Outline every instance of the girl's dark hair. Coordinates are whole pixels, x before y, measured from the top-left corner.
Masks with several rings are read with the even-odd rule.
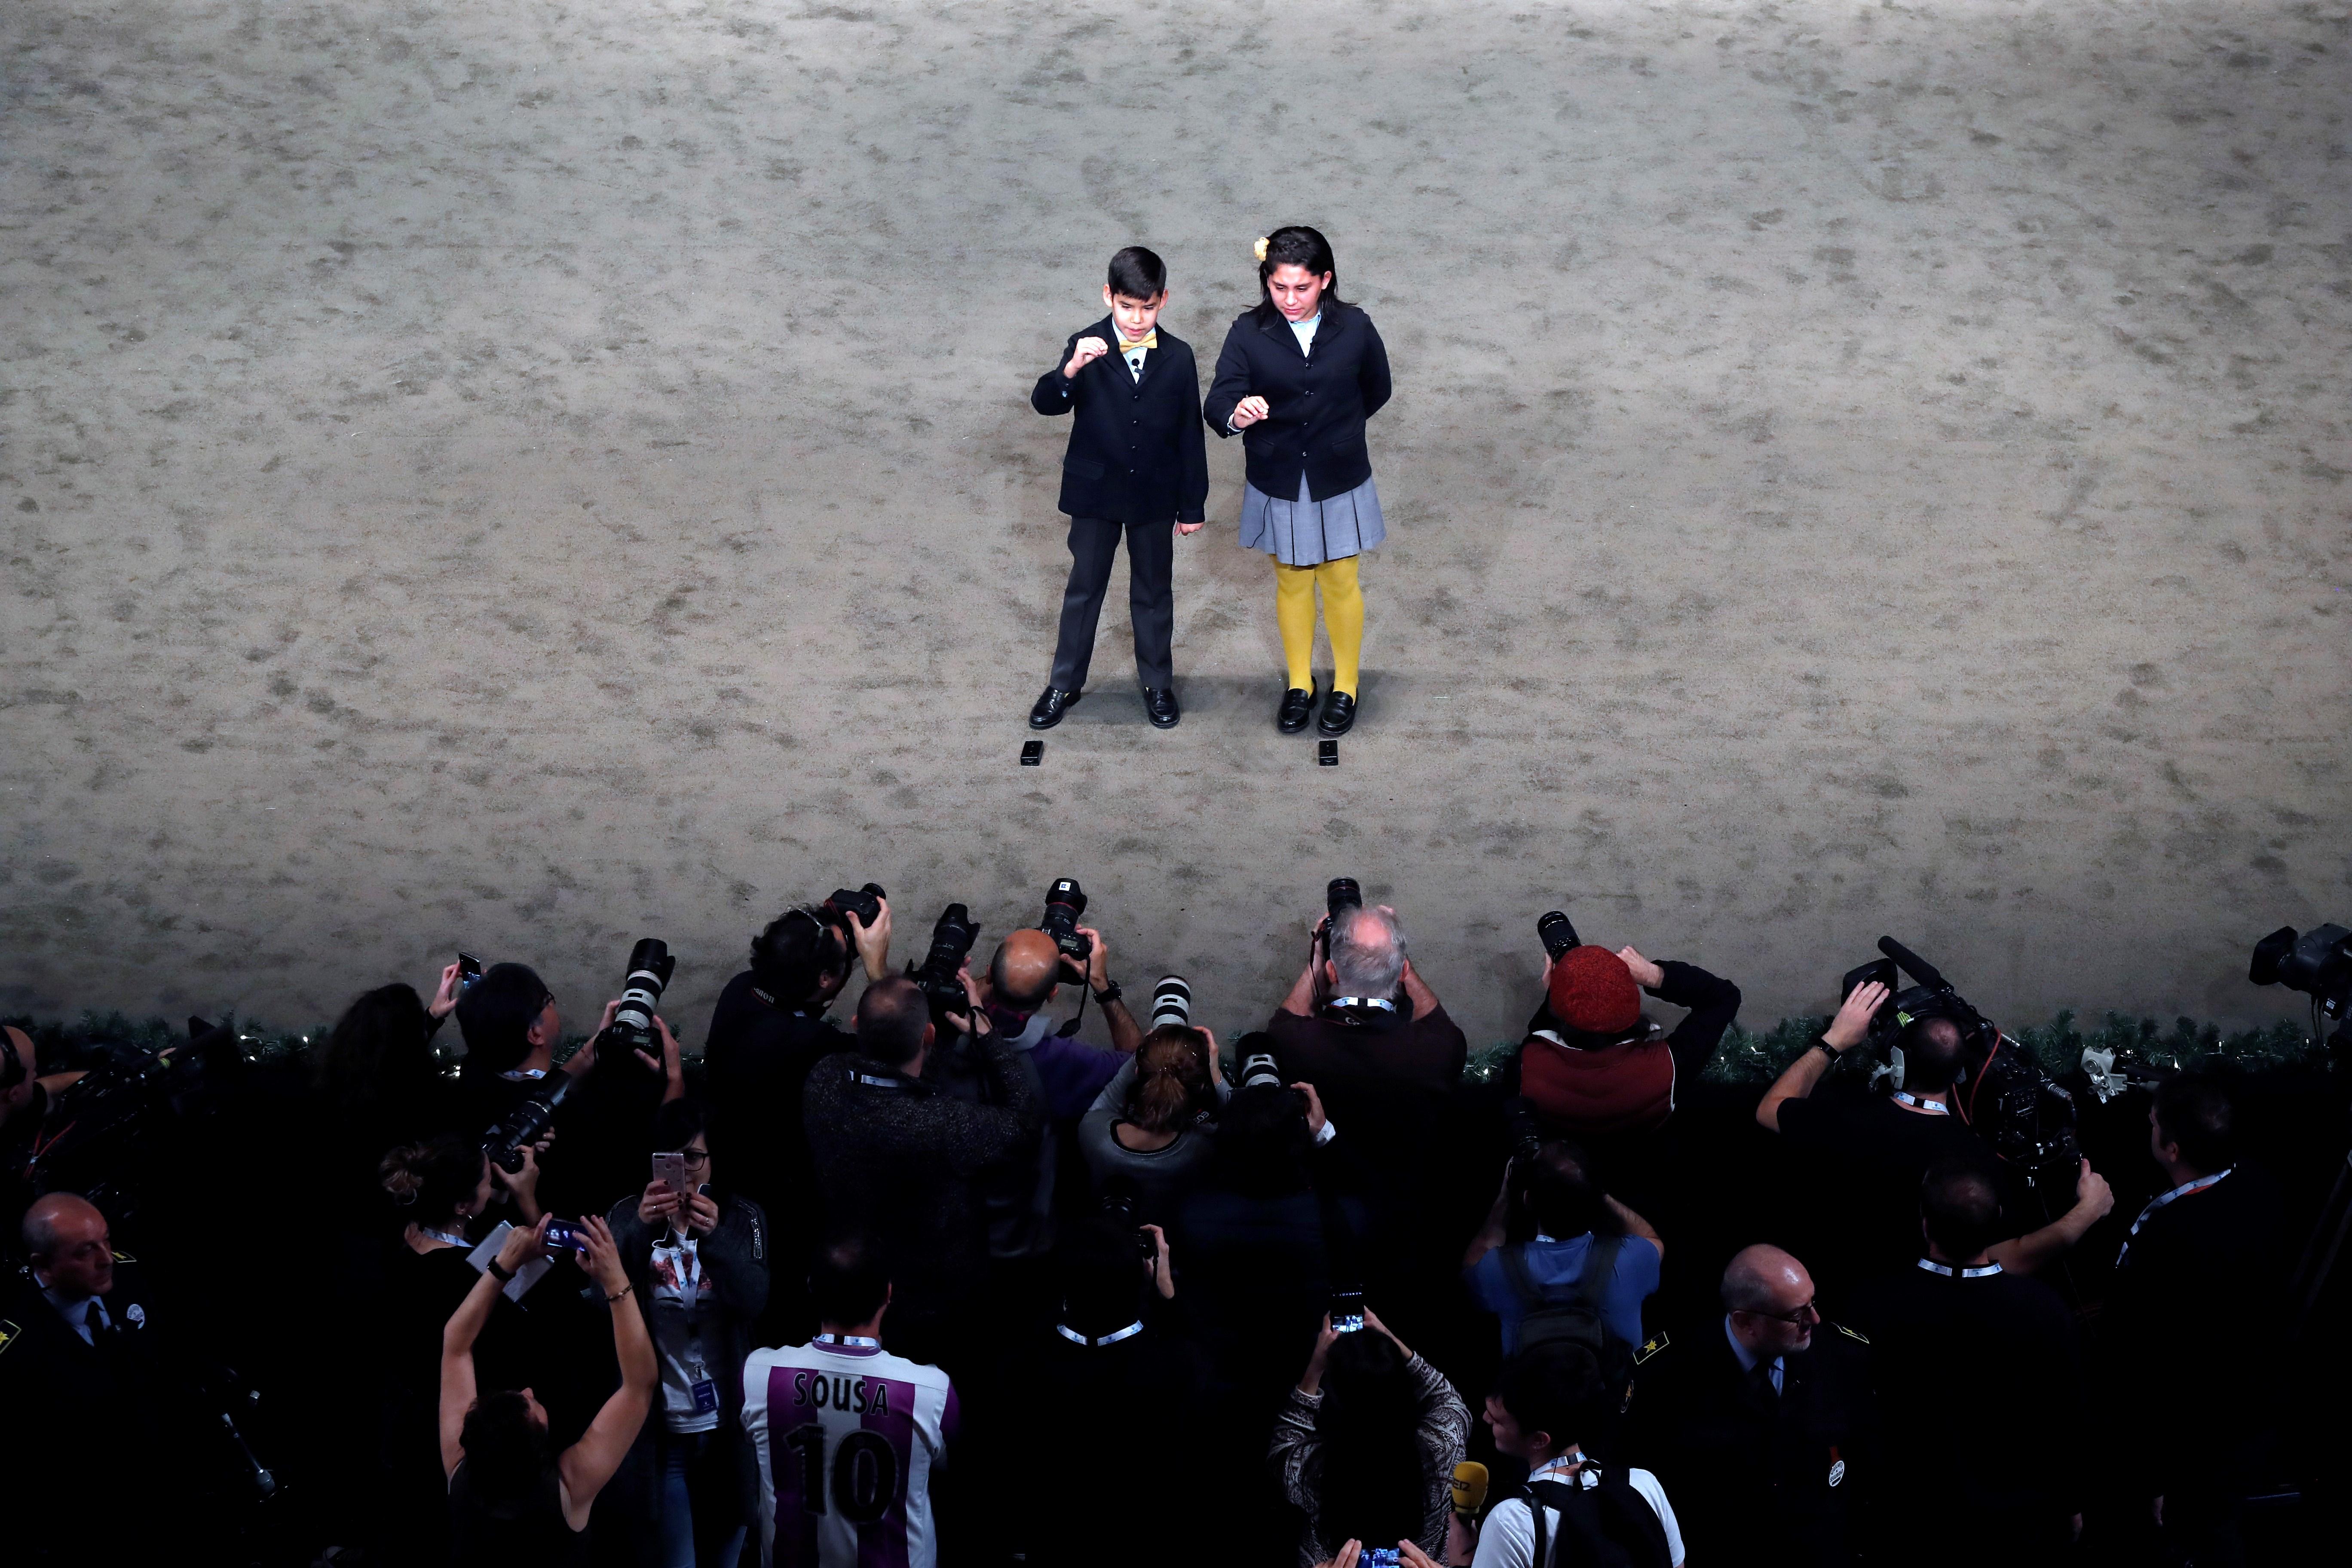
[[[1147,1131],[1164,1133],[1188,1124],[1212,1089],[1206,1058],[1207,1038],[1199,1029],[1173,1024],[1159,1026],[1147,1035],[1136,1052],[1136,1077],[1126,1098],[1123,1115],[1129,1123]]]
[[[793,908],[772,921],[751,943],[750,966],[760,987],[783,1004],[797,1004],[811,995],[822,982],[846,966],[850,957],[846,936],[806,910]]]
[[[1107,282],[1111,293],[1146,303],[1166,291],[1166,268],[1160,258],[1150,249],[1140,247],[1128,247],[1116,253],[1108,264]]]
[[[682,1150],[698,1135],[706,1135],[708,1131],[708,1111],[702,1101],[689,1096],[663,1102],[657,1109],[652,1121],[651,1149],[654,1152],[668,1153]]]
[[[324,1098],[340,1110],[356,1110],[383,1102],[411,1100],[427,1090],[437,1074],[427,1036],[428,1014],[415,989],[405,984],[392,984],[362,994],[354,999],[312,1058],[312,1080]]]
[[[1315,275],[1329,274],[1331,281],[1322,295],[1322,304],[1335,307],[1348,303],[1340,298],[1335,258],[1329,243],[1318,230],[1304,226],[1284,226],[1266,237],[1267,249],[1258,267],[1262,299],[1261,310],[1274,311],[1268,281],[1274,269],[1285,264],[1297,264]]]
[[[1369,1329],[1338,1336],[1328,1352],[1316,1427],[1321,1447],[1317,1531],[1324,1542],[1418,1540],[1424,1524],[1424,1483],[1417,1430],[1421,1414],[1418,1388],[1401,1349],[1387,1334]]]
[[[528,1401],[518,1391],[495,1391],[481,1394],[463,1420],[460,1439],[470,1486],[483,1504],[494,1507],[522,1500],[541,1483],[552,1463],[546,1429],[531,1414]]]
[[[473,1195],[482,1179],[486,1156],[478,1139],[448,1132],[419,1144],[392,1149],[379,1164],[379,1182],[408,1215],[421,1225],[438,1225],[457,1216],[458,1205]]]

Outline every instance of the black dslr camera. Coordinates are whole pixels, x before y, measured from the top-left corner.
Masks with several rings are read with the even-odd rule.
[[[1958,993],[1937,969],[1891,937],[1882,935],[1878,946],[1885,957],[1847,972],[1841,987],[1841,998],[1873,980],[1888,987],[1893,996],[1872,1018],[1868,1039],[1882,1059],[1894,1062],[1901,1032],[1912,1023],[1937,1018],[1948,1020],[1960,1031],[1964,1077],[1952,1092],[1966,1121],[2004,1163],[2019,1167],[2037,1192],[2047,1185],[2063,1194],[2073,1191],[2081,1158],[2075,1135],[2076,1108],[2074,1097],[2019,1048],[2002,1049],[2000,1029]],[[1899,970],[1918,983],[1898,991]]]
[[[880,915],[880,900],[887,898],[886,890],[877,883],[868,881],[858,890],[836,889],[821,905],[818,911],[825,923],[841,931],[845,942],[854,941],[846,917],[854,913],[861,925],[870,928]]]
[[[1067,964],[1083,977],[1092,954],[1092,939],[1076,931],[1076,923],[1087,906],[1087,897],[1075,879],[1057,879],[1049,888],[1039,928],[1052,937]]]
[[[644,1050],[657,1058],[660,1054],[654,1011],[675,970],[676,960],[660,939],[640,939],[632,949],[620,1004],[608,1031],[608,1038],[620,1048]]]
[[[929,949],[923,960],[909,964],[908,973],[925,995],[935,1021],[943,1022],[947,1015],[963,1015],[971,1010],[971,1000],[958,976],[981,929],[962,903],[950,903],[936,922]]]

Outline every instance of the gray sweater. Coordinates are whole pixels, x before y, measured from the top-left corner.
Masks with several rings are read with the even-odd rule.
[[[1123,1120],[1126,1102],[1137,1079],[1136,1060],[1130,1057],[1097,1096],[1078,1124],[1079,1145],[1098,1194],[1108,1177],[1126,1174],[1142,1188],[1144,1218],[1152,1223],[1165,1223],[1185,1194],[1199,1180],[1214,1152],[1214,1130],[1194,1126],[1180,1131],[1172,1142],[1157,1151],[1139,1152],[1121,1147],[1112,1131],[1115,1124]],[[1231,1099],[1231,1089],[1220,1080],[1215,1086],[1220,1104]]]

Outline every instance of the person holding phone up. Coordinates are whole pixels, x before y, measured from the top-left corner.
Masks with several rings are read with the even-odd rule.
[[[607,1219],[630,1280],[645,1302],[660,1373],[654,1410],[614,1485],[635,1536],[634,1560],[667,1568],[735,1564],[757,1503],[758,1480],[741,1422],[742,1369],[770,1290],[768,1224],[758,1204],[718,1188],[702,1103],[685,1098],[662,1104],[652,1125],[652,1177],[639,1196],[616,1203]]]

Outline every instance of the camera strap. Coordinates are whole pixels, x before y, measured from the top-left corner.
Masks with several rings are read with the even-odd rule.
[[[1891,1098],[1899,1103],[1932,1115],[1948,1116],[1951,1114],[1949,1107],[1943,1101],[1914,1095],[1905,1090],[1897,1089],[1892,1091]]]
[[[1924,1270],[1948,1278],[1971,1279],[1997,1276],[2003,1273],[2002,1266],[1997,1262],[1973,1267],[1958,1267],[1938,1263],[1929,1258],[1923,1258],[1917,1260],[1917,1267]]]
[[[898,1090],[905,1087],[901,1079],[895,1077],[882,1077],[867,1073],[852,1068],[849,1071],[850,1079],[853,1085],[883,1089]]]

